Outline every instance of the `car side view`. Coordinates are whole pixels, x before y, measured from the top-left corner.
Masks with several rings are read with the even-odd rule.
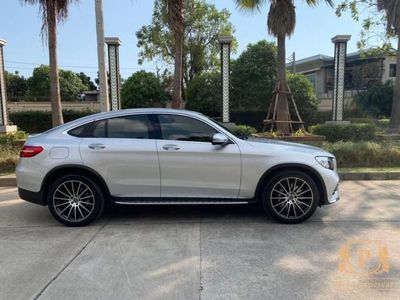
[[[321,149],[306,145],[263,139],[247,139],[236,136],[221,125],[200,113],[183,110],[161,109],[130,109],[91,115],[75,120],[40,134],[30,136],[21,150],[16,172],[19,195],[24,200],[48,206],[51,213],[59,222],[69,226],[82,226],[88,224],[100,216],[108,203],[123,205],[225,204],[244,204],[260,202],[267,213],[282,223],[298,223],[310,217],[319,206],[339,201],[338,178],[335,156]]]

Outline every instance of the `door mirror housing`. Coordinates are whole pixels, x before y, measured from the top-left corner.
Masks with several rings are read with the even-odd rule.
[[[212,140],[212,144],[215,145],[219,145],[223,146],[229,144],[230,142],[228,138],[224,135],[220,133],[217,133],[213,135]]]

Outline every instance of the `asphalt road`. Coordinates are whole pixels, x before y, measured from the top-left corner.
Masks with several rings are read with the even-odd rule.
[[[54,221],[46,208],[27,203],[19,199],[14,187],[0,189],[0,299],[220,299],[400,299],[400,181],[345,181],[341,187],[342,199],[337,204],[319,209],[309,221],[296,225],[284,225],[275,223],[264,216],[257,206],[189,207],[114,207],[93,225],[82,228],[66,228]]]

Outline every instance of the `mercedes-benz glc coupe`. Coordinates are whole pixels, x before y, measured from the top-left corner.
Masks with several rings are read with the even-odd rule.
[[[260,202],[267,213],[280,222],[297,223],[309,218],[319,206],[336,202],[339,198],[338,184],[339,178],[336,169],[336,161],[333,155],[321,149],[306,145],[263,139],[248,139],[237,136],[213,120],[199,113],[183,110],[161,109],[130,109],[91,115],[75,120],[42,133],[30,136],[20,152],[20,158],[16,171],[19,194],[22,199],[42,205],[47,205],[52,215],[60,222],[69,226],[80,226],[88,224],[100,216],[108,203],[123,205],[232,204],[243,204]]]

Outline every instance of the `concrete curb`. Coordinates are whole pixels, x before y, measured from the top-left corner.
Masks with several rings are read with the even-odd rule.
[[[400,172],[363,172],[365,173],[359,172],[339,172],[339,176],[342,181],[347,180],[400,180]],[[13,186],[17,186],[16,178],[15,175],[4,175],[0,177],[0,187]]]
[[[400,178],[400,172],[339,172],[340,179],[343,180],[399,180]]]
[[[17,186],[16,178],[15,175],[6,175],[4,176],[0,176],[0,187],[11,186]]]

